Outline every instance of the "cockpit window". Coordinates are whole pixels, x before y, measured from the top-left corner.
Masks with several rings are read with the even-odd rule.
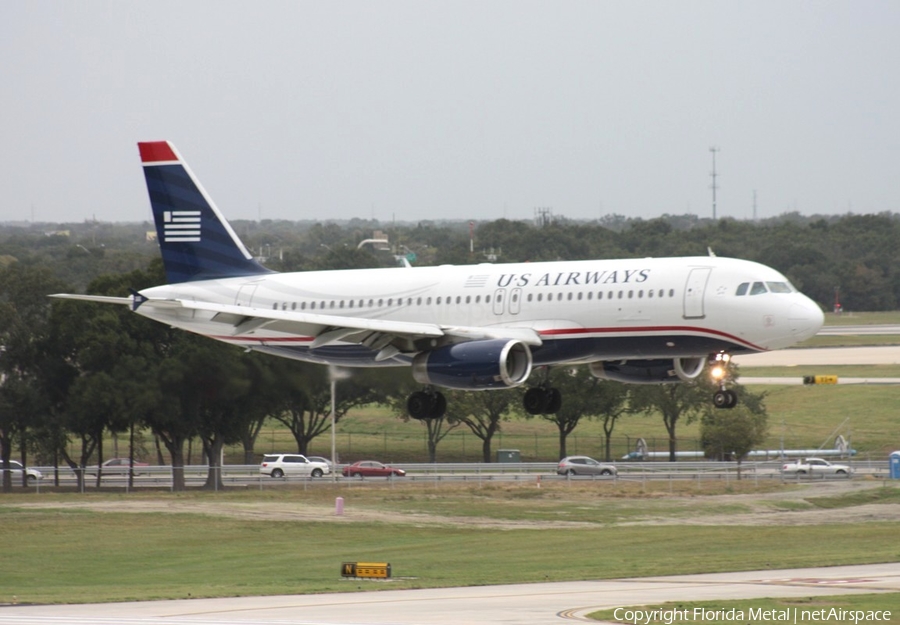
[[[754,295],[762,294],[767,292],[767,288],[763,282],[754,282],[751,288],[750,293],[751,296]]]
[[[767,285],[770,292],[775,293],[791,293],[792,289],[790,284],[785,282],[766,282]]]
[[[749,287],[749,283],[742,283],[737,287],[736,296],[745,296]]]

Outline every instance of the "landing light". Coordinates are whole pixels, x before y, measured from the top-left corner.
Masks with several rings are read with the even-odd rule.
[[[720,380],[724,378],[726,373],[725,367],[721,365],[716,365],[710,369],[710,373],[711,377],[715,380]]]

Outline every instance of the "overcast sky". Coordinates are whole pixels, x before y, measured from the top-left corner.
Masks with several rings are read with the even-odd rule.
[[[717,146],[718,217],[752,218],[754,190],[759,218],[796,210],[806,215],[900,211],[900,1],[794,2],[788,0],[644,2],[414,1],[203,1],[103,2],[0,2],[0,221],[141,221],[151,217],[136,142],[167,139],[174,143],[228,218],[344,219],[356,217],[386,220],[532,218],[536,207],[550,207],[556,215],[593,219],[610,213],[649,219],[666,213],[711,216],[711,146]]]

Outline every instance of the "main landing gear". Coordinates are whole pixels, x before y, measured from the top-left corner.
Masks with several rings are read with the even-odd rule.
[[[549,368],[544,367],[544,381],[538,386],[530,388],[525,392],[523,399],[523,407],[527,413],[533,415],[555,414],[559,411],[562,401],[560,390],[550,386],[549,375]]]
[[[524,393],[523,404],[524,409],[531,415],[554,414],[560,410],[562,400],[560,390],[544,385],[530,388]]]
[[[710,354],[709,363],[710,374],[714,382],[718,383],[719,388],[713,395],[713,405],[719,409],[732,409],[737,405],[738,399],[737,394],[732,390],[726,388],[726,383],[729,377],[728,372],[728,367],[730,360],[730,355],[724,352],[714,354]]]
[[[445,415],[447,407],[447,402],[445,396],[440,392],[429,386],[422,391],[418,391],[411,394],[407,401],[407,408],[409,415],[413,418],[418,420],[429,419],[439,419]]]

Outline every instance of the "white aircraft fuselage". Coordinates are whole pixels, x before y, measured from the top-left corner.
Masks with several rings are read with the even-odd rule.
[[[541,344],[530,343],[535,365],[583,362],[706,356],[712,352],[746,353],[786,348],[814,335],[822,325],[822,311],[812,300],[788,286],[781,292],[735,295],[741,283],[790,285],[785,277],[775,270],[754,262],[713,256],[707,257],[656,258],[323,271],[278,274],[188,282],[145,289],[141,294],[151,299],[196,301],[269,313],[286,312],[294,319],[305,314],[313,326],[329,326],[315,318],[323,316],[481,329],[489,336],[516,337],[514,330],[529,330],[522,337],[538,336]],[[340,340],[312,348],[316,336],[299,334],[292,327],[280,329],[277,318],[261,327],[236,334],[233,317],[215,310],[190,310],[140,306],[136,312],[161,322],[229,343],[309,361],[346,366],[409,365],[411,350],[376,363],[377,351]]]

